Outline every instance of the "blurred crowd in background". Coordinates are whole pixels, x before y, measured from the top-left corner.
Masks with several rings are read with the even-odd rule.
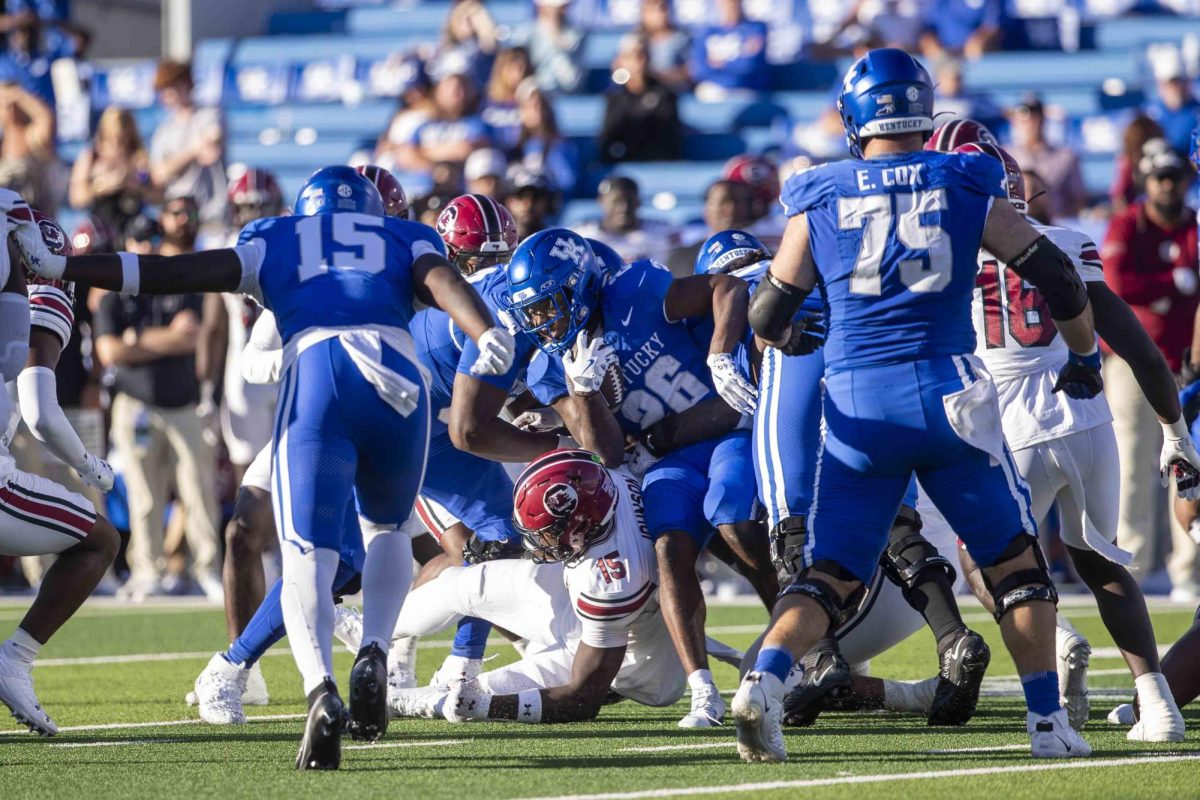
[[[583,234],[610,243],[627,261],[654,257],[678,275],[691,274],[699,244],[711,233],[734,226],[777,244],[784,224],[777,201],[780,184],[792,171],[848,155],[833,98],[808,119],[767,126],[753,151],[726,158],[719,175],[694,198],[695,219],[668,219],[656,212],[657,187],[643,185],[621,165],[691,160],[680,103],[753,103],[772,87],[781,64],[823,64],[878,45],[901,46],[921,55],[937,82],[939,122],[969,116],[992,128],[1025,169],[1032,216],[1044,223],[1070,221],[1098,237],[1109,281],[1134,309],[1176,371],[1195,369],[1187,353],[1200,294],[1192,170],[1185,155],[1189,135],[1200,119],[1196,87],[1200,37],[1147,51],[1148,81],[1118,115],[1115,175],[1107,198],[1089,192],[1060,113],[1034,87],[1008,103],[970,86],[965,65],[1030,34],[1011,24],[1014,3],[1000,0],[872,0],[768,3],[734,0],[536,0],[528,20],[514,27],[495,20],[486,0],[447,2],[440,38],[390,55],[373,67],[372,80],[386,83],[397,104],[392,118],[354,158],[394,170],[408,189],[414,216],[431,225],[447,202],[464,191],[494,195],[511,209],[523,237],[558,222],[566,200],[595,197],[593,217],[568,221]],[[7,0],[0,24],[0,182],[65,223],[76,252],[179,253],[231,243],[246,220],[286,210],[282,184],[253,164],[231,163],[224,109],[211,103],[211,82],[184,62],[164,60],[152,69],[152,127],[127,103],[97,104],[88,33],[72,25],[67,0]],[[222,411],[232,403],[272,401],[229,395],[225,352],[241,345],[257,310],[241,298],[130,298],[80,287],[76,299],[76,331],[58,369],[60,401],[92,452],[106,452],[121,476],[116,492],[98,503],[131,538],[106,590],[134,599],[160,594],[200,593],[219,598],[223,525],[241,472],[255,452],[230,442]],[[1134,551],[1145,589],[1192,601],[1200,597],[1200,560],[1194,538],[1172,521],[1156,472],[1158,427],[1123,365],[1111,358],[1105,379],[1117,423],[1125,476],[1120,542]],[[602,92],[603,111],[588,139],[565,135],[559,100],[595,91],[581,54],[597,27],[622,29]],[[1073,47],[1072,26],[1092,14],[1125,12],[1133,3],[1044,2],[1060,48]],[[54,463],[29,436],[19,436],[15,448],[21,467],[82,490],[72,471]],[[22,591],[39,581],[43,563],[0,559],[0,590]],[[1152,4],[1156,12],[1195,12],[1182,1]],[[1071,584],[1066,558],[1055,558],[1063,582]],[[118,95],[114,71],[107,73],[108,95]]]

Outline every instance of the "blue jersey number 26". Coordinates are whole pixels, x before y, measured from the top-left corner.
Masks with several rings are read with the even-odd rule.
[[[305,218],[295,226],[300,252],[299,278],[302,282],[334,269],[359,271],[371,274],[382,272],[387,265],[385,240],[380,233],[381,223],[380,218],[356,213],[338,213],[329,215],[316,215]],[[330,239],[323,234],[323,222],[330,220]]]
[[[912,251],[925,251],[924,257],[902,260],[899,265],[900,278],[909,290],[915,292],[940,292],[950,283],[953,264],[951,239],[939,225],[922,224],[921,214],[946,211],[947,204],[945,188],[893,195],[882,194],[838,198],[839,227],[843,230],[862,229],[862,239],[850,280],[850,290],[853,294],[877,296],[882,293],[881,268],[888,245],[893,216],[897,218],[896,235],[902,245]]]

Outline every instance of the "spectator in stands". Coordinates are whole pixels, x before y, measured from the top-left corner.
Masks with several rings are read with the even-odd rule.
[[[433,192],[416,198],[411,205],[412,219],[432,227],[436,224],[437,218],[447,205],[459,193]]]
[[[575,186],[578,158],[575,148],[560,134],[553,107],[548,97],[534,81],[526,81],[518,92],[520,117],[520,129],[517,141],[510,154],[510,160],[530,168],[539,168],[546,171],[556,186],[568,191]]]
[[[201,295],[133,296],[110,292],[102,297],[95,323],[97,359],[112,372],[112,438],[123,467],[128,496],[131,533],[127,554],[132,575],[121,593],[131,601],[162,593],[164,516],[172,484],[187,514],[187,540],[193,559],[193,576],[208,597],[221,597],[221,584],[217,570],[219,551],[213,494],[214,452],[205,439],[196,409],[199,397],[195,358],[202,301]],[[185,204],[172,200],[165,213],[164,226],[174,235],[194,218],[195,204],[187,203],[186,220],[168,221]]]
[[[153,134],[150,145],[150,175],[155,187],[166,197],[194,197],[199,209],[201,224],[215,231],[223,227],[226,195],[224,156],[224,133],[220,116],[214,108],[196,108],[193,98],[193,81],[190,64],[171,60],[163,60],[158,66],[154,86],[167,113]]]
[[[1176,49],[1159,51],[1158,57],[1152,58],[1152,67],[1156,81],[1157,97],[1148,107],[1147,112],[1163,128],[1163,137],[1177,152],[1187,152],[1191,133],[1200,121],[1200,102],[1193,93],[1182,58]]]
[[[934,59],[934,75],[936,84],[935,105],[938,114],[939,124],[944,121],[943,114],[948,114],[952,117],[976,120],[993,129],[1003,121],[1003,110],[985,93],[968,90],[964,82],[962,61],[955,56],[944,54]]]
[[[1045,114],[1042,102],[1036,95],[1030,95],[1021,101],[1011,113],[1012,131],[1014,142],[1010,152],[1022,167],[1034,170],[1045,180],[1051,214],[1056,218],[1073,218],[1085,207],[1087,199],[1078,157],[1072,149],[1050,145],[1045,136]]]
[[[1045,182],[1036,171],[1029,169],[1021,169],[1025,180],[1027,204],[1027,215],[1039,223],[1045,225],[1055,224],[1050,209],[1048,195]]]
[[[126,109],[110,107],[100,117],[92,145],[79,154],[71,172],[69,198],[72,207],[89,210],[112,230],[121,232],[129,220],[138,214],[150,191],[149,178],[149,160],[132,113]]]
[[[600,220],[582,224],[576,228],[581,235],[603,241],[615,249],[626,263],[643,258],[650,258],[665,264],[672,249],[680,243],[678,233],[667,223],[640,219],[641,200],[638,183],[630,177],[617,175],[606,178],[599,186],[598,199],[602,215]]]
[[[1122,148],[1116,159],[1114,179],[1110,191],[1110,198],[1114,213],[1121,213],[1140,195],[1140,188],[1134,176],[1136,166],[1141,157],[1143,148],[1148,141],[1165,137],[1162,128],[1146,114],[1138,114],[1126,127],[1122,137]]]
[[[580,89],[584,73],[581,63],[584,33],[567,22],[567,13],[570,0],[534,0],[536,14],[533,23],[517,33],[515,40],[528,50],[538,83],[545,91],[570,93]]]
[[[429,171],[432,182],[431,194],[448,194],[452,197],[462,193],[464,186],[464,162],[452,161],[440,161],[433,164]]]
[[[464,175],[467,193],[487,195],[499,199],[503,197],[505,176],[508,169],[508,160],[502,151],[494,148],[485,148],[473,152],[464,164]]]
[[[1145,199],[1136,201],[1112,219],[1102,250],[1106,281],[1126,301],[1159,348],[1173,371],[1179,372],[1183,350],[1191,344],[1193,322],[1199,301],[1196,214],[1183,202],[1193,177],[1190,165],[1161,139],[1148,141],[1136,170],[1145,184]],[[1179,599],[1197,601],[1196,547],[1185,533],[1167,519],[1167,493],[1153,471],[1162,443],[1161,428],[1126,362],[1109,354],[1104,368],[1105,392],[1113,414],[1121,465],[1121,491],[1118,541],[1135,555],[1133,568],[1142,579],[1150,574],[1168,529],[1174,532],[1168,570]]]
[[[386,133],[377,141],[374,162],[388,169],[394,169],[398,162],[398,151],[410,141],[415,130],[433,115],[434,109],[430,83],[422,62],[414,57],[407,59],[402,71],[403,77],[399,92],[399,107],[389,123]]]
[[[0,83],[0,185],[18,192],[33,206],[51,215],[56,213],[58,196],[54,182],[57,161],[55,147],[54,117],[51,109],[41,99],[14,83]]]
[[[911,51],[916,49],[926,29],[924,14],[924,4],[922,0],[857,0],[844,16],[830,37],[831,42],[841,41],[844,37],[856,45],[855,54],[874,47],[894,47]],[[836,9],[838,4],[829,4]]]
[[[831,106],[823,111],[815,121],[799,120],[792,129],[792,144],[803,156],[821,161],[839,159],[848,156],[848,148],[845,137],[845,130],[840,114],[836,108]]]
[[[442,161],[462,163],[473,150],[490,144],[486,126],[476,112],[478,100],[476,87],[469,76],[459,73],[443,77],[435,86],[433,114],[413,130],[407,143],[399,146],[396,151],[398,164],[404,169],[416,171],[429,170],[434,163]]]
[[[648,46],[646,38],[631,33],[622,39],[619,51],[613,63],[613,78],[615,85],[606,93],[606,108],[598,143],[600,158],[606,162],[679,160],[682,156],[682,128],[674,92],[649,73]]]
[[[700,248],[708,237],[720,231],[733,228],[744,229],[752,223],[752,199],[750,187],[746,184],[727,179],[720,179],[710,184],[705,193],[703,211],[704,225],[700,230],[690,231],[690,243],[673,248],[669,253],[665,262],[675,277],[682,277],[693,274],[696,260]]]
[[[766,60],[767,30],[765,23],[746,19],[741,0],[717,0],[718,24],[701,28],[694,39],[690,70],[696,85],[696,97],[703,102],[717,102],[727,99],[752,96],[769,89],[770,71]]]
[[[437,53],[431,64],[432,72],[438,76],[452,72],[465,72],[481,83],[486,80],[491,68],[497,45],[497,26],[481,0],[454,0],[448,13],[442,30]]]
[[[642,0],[639,23],[635,32],[646,40],[649,57],[649,72],[659,81],[676,92],[688,91],[691,83],[688,65],[688,59],[691,46],[690,36],[673,22],[669,0]]]
[[[486,101],[481,116],[491,132],[492,139],[498,147],[509,149],[515,146],[520,130],[520,112],[517,106],[517,88],[534,74],[528,51],[523,47],[515,47],[501,50],[497,57],[487,86]]]
[[[946,52],[974,60],[979,58],[985,53],[998,49],[1002,40],[1002,27],[1005,20],[1004,0],[939,0],[925,4],[927,30],[922,39],[922,50],[928,56]]]
[[[514,165],[509,171],[507,178],[509,191],[504,200],[505,205],[513,216],[517,227],[519,239],[523,239],[532,234],[548,228],[558,212],[561,196],[551,177],[544,170],[528,168],[522,165]]]
[[[27,12],[0,17],[0,27],[6,34],[6,46],[0,56],[0,80],[18,82],[25,90],[34,94],[51,108],[55,108],[55,94],[50,72],[51,64],[58,58],[70,57],[73,53],[73,43],[70,38],[60,35],[51,37],[49,43],[44,35],[43,21],[35,14]]]

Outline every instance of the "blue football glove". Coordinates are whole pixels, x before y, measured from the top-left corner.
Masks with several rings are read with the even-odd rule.
[[[1075,399],[1092,399],[1103,391],[1103,380],[1101,372],[1101,357],[1098,347],[1091,355],[1081,355],[1074,352],[1070,352],[1066,363],[1059,372],[1053,391],[1057,392],[1061,391]]]

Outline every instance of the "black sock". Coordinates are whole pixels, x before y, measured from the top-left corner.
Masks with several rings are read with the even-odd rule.
[[[949,576],[941,569],[926,569],[918,577],[918,585],[904,590],[905,597],[909,604],[922,615],[937,640],[939,656],[966,627],[963,621],[953,594],[953,589]]]

